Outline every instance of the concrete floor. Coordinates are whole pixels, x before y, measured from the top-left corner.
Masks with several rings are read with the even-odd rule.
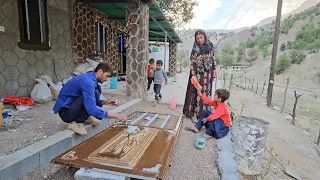
[[[169,103],[169,98],[172,96],[177,96],[177,105],[184,105],[184,103],[188,81],[189,74],[185,72],[176,75],[176,77],[169,78],[168,81],[169,81],[167,85],[163,85],[162,88],[161,93],[163,97],[162,99],[162,103],[170,104]],[[110,89],[108,86],[104,91],[107,93],[119,95],[125,95],[126,93],[126,82],[124,81],[119,81],[118,84],[118,89]],[[154,100],[154,94],[152,91],[148,92],[148,99],[150,100]],[[216,86],[219,88],[221,87],[219,80]],[[212,91],[214,92],[215,90],[215,83],[214,83]]]

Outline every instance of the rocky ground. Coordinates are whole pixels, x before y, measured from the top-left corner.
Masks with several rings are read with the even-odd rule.
[[[266,107],[266,100],[262,97],[246,90],[235,88],[231,88],[231,97],[229,102],[235,112],[244,116],[255,117],[268,121],[270,124],[266,147],[269,149],[264,151],[264,160],[262,164],[264,170],[259,177],[260,180],[265,173],[267,175],[263,178],[272,180],[275,179],[292,179],[284,173],[285,168],[290,168],[297,172],[302,179],[315,180],[320,176],[319,170],[320,168],[320,158],[314,148],[316,139],[316,136],[308,132],[303,128],[306,121],[298,115],[297,120],[297,125],[293,126],[291,122],[285,119],[286,113],[281,113],[280,111]],[[270,150],[274,157],[267,151]],[[242,179],[248,179],[247,177]]]
[[[0,149],[0,158],[8,154],[12,153],[25,147],[48,137],[58,132],[66,129],[67,124],[62,121],[59,116],[54,114],[52,110],[54,105],[55,101],[51,101],[43,104],[36,104],[29,110],[22,112],[16,111],[13,106],[6,106],[4,112],[8,111],[10,115],[9,119],[0,129],[0,140],[1,144]],[[119,99],[122,104],[130,101],[130,99],[117,95],[109,95],[104,92],[104,97],[107,99]],[[105,106],[102,108],[111,110],[116,106]]]
[[[201,179],[206,180],[219,179],[218,169],[216,164],[217,154],[217,150],[215,142],[213,139],[207,141],[205,149],[201,150],[196,149],[194,146],[195,141],[197,137],[194,133],[188,132],[183,129],[184,127],[192,125],[190,119],[183,119],[183,124],[177,139],[173,154],[172,163],[171,167],[168,170],[167,177],[169,180],[178,179]],[[38,168],[19,179],[22,180],[27,180],[31,179],[36,180],[41,180],[45,179],[54,180],[73,180],[75,176],[73,176],[77,169],[65,167],[63,166],[50,164],[50,165],[44,167]],[[178,115],[182,115],[182,107],[178,106],[176,110],[171,110],[168,105],[156,103],[154,100],[150,102],[145,102],[141,104],[137,107],[137,111],[143,111],[163,113],[168,113]]]

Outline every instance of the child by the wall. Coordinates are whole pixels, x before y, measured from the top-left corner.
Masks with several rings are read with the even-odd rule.
[[[167,81],[167,76],[165,70],[162,69],[163,63],[163,61],[161,60],[157,60],[156,65],[156,69],[154,71],[154,84],[155,100],[159,101],[162,97],[161,92],[161,87],[163,82],[166,86],[168,79]]]
[[[151,85],[154,80],[154,70],[156,66],[155,65],[155,61],[152,57],[149,61],[147,72],[148,83],[147,90],[148,92],[150,89]]]

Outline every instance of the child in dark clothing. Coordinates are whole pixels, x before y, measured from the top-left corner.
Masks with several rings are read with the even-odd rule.
[[[161,91],[160,93],[161,89],[162,83],[167,84],[167,77],[166,73],[162,68],[161,70],[163,63],[163,61],[161,60],[157,60],[156,65],[156,69],[154,71],[154,88],[155,96],[155,100],[157,100],[157,101],[162,98]]]
[[[150,89],[150,87],[152,83],[154,80],[154,76],[153,72],[154,74],[155,65],[155,61],[152,57],[149,61],[147,72],[148,80],[148,84],[147,91],[151,90]]]
[[[214,100],[211,100],[207,97],[201,93],[201,89],[199,89],[198,92],[199,95],[204,102],[206,104],[214,107],[215,111],[212,113],[211,111],[207,110],[201,115],[198,121],[194,126],[184,128],[188,131],[191,131],[195,133],[198,133],[204,125],[207,129],[206,132],[203,136],[207,138],[211,137],[212,136],[216,138],[217,139],[224,137],[228,134],[229,130],[229,128],[231,125],[230,115],[227,108],[226,104],[224,102],[229,98],[230,94],[227,89],[220,89],[216,90],[214,98]]]

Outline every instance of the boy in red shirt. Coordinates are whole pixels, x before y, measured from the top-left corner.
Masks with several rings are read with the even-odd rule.
[[[150,87],[152,83],[154,80],[154,73],[153,73],[156,66],[155,65],[155,61],[152,57],[149,61],[147,72],[148,82],[147,92],[148,91],[150,90]]]
[[[197,90],[199,95],[206,105],[209,105],[214,107],[215,111],[212,113],[211,111],[207,110],[201,115],[198,121],[194,126],[185,128],[186,130],[191,131],[195,133],[198,133],[204,125],[207,129],[204,135],[205,137],[212,136],[218,139],[225,137],[228,133],[229,132],[229,128],[231,125],[230,115],[227,108],[226,104],[224,102],[230,97],[230,93],[225,89],[219,89],[215,91],[215,93],[214,100],[211,100],[207,97],[201,93],[201,90]]]

